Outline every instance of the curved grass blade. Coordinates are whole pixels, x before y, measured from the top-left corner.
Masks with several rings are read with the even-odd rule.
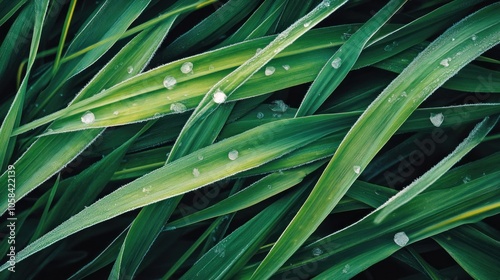
[[[263,178],[244,189],[212,206],[172,222],[166,225],[165,230],[175,229],[200,222],[212,218],[238,211],[249,207],[278,194],[298,184],[309,174],[321,166],[325,161],[321,161],[313,164],[286,171],[271,174]]]
[[[379,223],[397,209],[415,197],[429,187],[433,183],[436,181],[463,157],[481,142],[496,124],[499,118],[498,116],[491,118],[487,117],[480,123],[476,125],[467,138],[466,138],[455,148],[456,149],[423,175],[390,199],[386,204],[381,206],[383,208],[377,215],[374,220],[375,223]]]
[[[224,140],[174,161],[116,190],[61,224],[56,228],[28,246],[17,254],[17,261],[21,261],[30,255],[76,232],[135,209],[188,192],[233,175],[239,172],[250,169],[270,161],[336,131],[336,124],[331,122],[330,116],[315,116],[311,117],[278,121],[264,125],[228,139]],[[196,168],[199,172],[198,176],[194,176],[192,171]],[[202,161],[197,158],[200,154],[204,157]],[[8,268],[6,263],[1,269]],[[228,159],[230,151],[232,155]]]
[[[356,223],[325,237],[311,243],[299,250],[289,261],[294,264],[281,268],[280,273],[297,269],[301,271],[299,267],[316,262],[319,270],[327,269],[313,279],[349,279],[374,264],[386,258],[400,249],[426,238],[431,237],[461,225],[476,222],[489,216],[495,215],[500,211],[500,207],[490,208],[498,204],[498,195],[500,190],[494,183],[500,177],[500,172],[493,172],[477,179],[453,187],[421,194],[407,204],[401,207],[399,211],[390,216],[380,224],[374,225],[373,221],[380,208],[366,216]],[[359,198],[366,203],[376,207],[381,204],[393,194],[394,190],[383,187],[374,188],[374,185],[360,182],[349,190],[351,195]],[[404,232],[409,239],[407,244],[397,245],[393,236],[399,232]],[[320,248],[323,252],[318,256],[311,257],[311,249]],[[454,224],[443,224],[441,220],[454,221]],[[363,198],[371,200],[378,197],[382,199],[374,203]],[[460,219],[464,213],[470,213],[467,219]],[[378,192],[378,196],[373,196],[374,189]],[[452,171],[456,176],[461,174],[458,172]]]
[[[17,189],[17,197],[21,198],[52,176],[73,160],[95,141],[95,140],[103,131],[103,129],[95,129],[73,133],[69,133],[62,135],[53,135],[37,139],[19,159],[14,163],[18,172],[16,177]],[[105,66],[79,94],[75,99],[75,102],[103,89],[116,84],[126,79],[130,74],[125,71],[121,72],[115,71],[115,67],[122,63],[126,63],[135,67],[136,71],[141,71],[149,61],[171,26],[173,18],[155,28],[142,32],[133,39]],[[7,188],[6,172],[1,177],[0,186],[4,186],[0,191],[3,195]],[[6,208],[6,201],[2,201],[0,210],[3,214]]]
[[[0,26],[2,26],[13,14],[27,2],[27,0],[21,0],[19,1],[0,1],[0,6],[1,4],[2,8],[0,12]]]
[[[35,102],[40,105],[32,109],[28,117],[31,119],[43,112],[43,109],[50,112],[57,108],[57,99],[53,98],[58,90],[62,88],[66,82],[92,65],[112,47],[120,38],[120,37],[149,4],[151,0],[142,0],[127,2],[121,5],[113,4],[114,0],[106,0],[106,2],[99,6],[91,18],[82,26],[69,45],[63,58],[63,60],[68,56],[98,42],[111,38],[113,40],[108,40],[103,44],[94,48],[78,58],[67,61],[61,64],[57,72],[52,78],[47,86],[38,96]]]
[[[243,266],[269,237],[269,235],[300,199],[310,181],[305,183],[305,186],[282,198],[266,208],[249,221],[222,240],[204,255],[193,265],[189,271],[185,273],[181,279],[218,279],[229,278]]]
[[[452,230],[434,237],[434,238],[460,265],[471,276],[476,279],[493,279],[500,274],[500,262],[498,256],[498,252],[500,252],[500,240],[494,238],[489,236],[484,232],[471,226],[465,225]]]
[[[34,11],[35,17],[34,21],[33,34],[30,50],[28,63],[25,76],[18,91],[0,128],[0,169],[1,171],[5,170],[13,151],[16,137],[11,138],[12,132],[20,124],[24,102],[28,81],[31,71],[32,66],[33,66],[40,42],[41,33],[48,7],[48,0],[34,2]]]
[[[323,103],[338,86],[347,75],[358,59],[362,51],[368,42],[383,25],[402,7],[406,0],[392,0],[387,4],[372,17],[342,45],[326,63],[321,70],[306,94],[296,114],[297,117],[313,114]]]
[[[168,60],[175,56],[183,55],[187,50],[191,51],[195,51],[212,43],[218,39],[222,35],[229,30],[243,18],[245,17],[258,5],[259,1],[234,0],[230,0],[211,14],[197,25],[179,37],[163,51],[162,56],[163,57]]]
[[[119,255],[111,272],[110,278],[118,278],[122,275],[133,276],[147,253],[162,230],[163,226],[177,206],[182,196],[177,197],[146,206],[141,211],[132,224],[128,232]],[[210,145],[214,140],[229,116],[234,105],[234,103],[222,105],[211,117],[204,120],[199,124],[198,128],[190,131],[190,136],[186,141],[182,142],[182,146],[175,152],[171,150],[166,163],[172,162],[179,158],[206,146]],[[199,173],[199,169],[193,169],[194,176]]]
[[[449,29],[426,48],[372,103],[358,120],[345,137],[305,203],[254,274],[252,279],[262,279],[271,276],[300,246],[314,231],[331,211],[375,155],[417,107],[441,85],[477,56],[500,42],[500,22],[496,21],[495,11],[500,7],[498,3],[486,7],[464,19]]]

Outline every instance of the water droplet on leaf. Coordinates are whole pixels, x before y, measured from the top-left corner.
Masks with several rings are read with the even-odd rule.
[[[166,76],[163,81],[163,83],[164,87],[170,90],[171,89],[175,86],[177,82],[175,78],[171,76]]]
[[[430,116],[430,120],[435,127],[440,127],[444,120],[444,115],[441,113],[435,114],[431,113]]]
[[[409,242],[409,238],[406,234],[405,232],[399,232],[394,235],[394,241],[398,246],[403,247]]]
[[[186,62],[182,64],[181,68],[181,72],[185,74],[187,74],[191,72],[192,72],[193,68],[193,63],[189,62]]]
[[[219,89],[213,94],[213,101],[218,104],[224,103],[226,101],[227,97],[225,93]]]
[[[176,113],[182,113],[186,111],[187,109],[187,108],[184,104],[180,103],[173,103],[172,105],[171,103],[170,110]]]
[[[231,160],[236,160],[239,156],[239,152],[236,150],[231,150],[228,154],[228,158]]]
[[[334,69],[338,69],[340,67],[342,63],[342,59],[338,57],[334,59],[333,59],[331,63],[331,65]]]
[[[269,67],[266,67],[265,71],[265,75],[268,76],[272,75],[273,73],[274,75],[275,69],[276,71],[275,67],[271,66],[267,66]]]
[[[83,115],[82,114],[81,121],[85,124],[90,124],[94,122],[95,120],[95,116],[92,112],[88,111]]]

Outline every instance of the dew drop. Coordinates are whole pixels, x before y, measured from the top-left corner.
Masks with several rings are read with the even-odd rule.
[[[264,113],[260,112],[257,113],[257,118],[260,119],[264,118]]]
[[[393,46],[389,44],[390,45],[387,45],[384,47],[384,51],[389,52],[393,50]]]
[[[127,73],[131,74],[133,71],[134,70],[132,66],[128,66],[127,69]]]
[[[267,66],[265,70],[265,74],[266,76],[270,76],[270,75],[274,74],[275,70],[276,70],[275,67],[271,66]]]
[[[147,187],[143,187],[142,192],[148,194],[150,193],[148,192],[150,192],[152,187],[150,185],[149,187],[145,188]]]
[[[116,116],[120,114],[119,113],[118,111],[114,111],[113,114],[114,115]]]
[[[200,175],[200,171],[196,168],[194,168],[192,172],[192,173],[194,177],[198,177]]]
[[[441,113],[435,114],[431,113],[430,116],[430,120],[435,127],[440,127],[444,120],[444,115]]]
[[[170,110],[176,113],[182,113],[186,111],[187,109],[187,108],[184,104],[180,103],[173,103],[172,105],[171,103]]]
[[[287,71],[290,69],[290,65],[286,64],[281,66],[283,67],[283,69]]]
[[[394,241],[398,246],[403,247],[409,242],[409,238],[406,234],[405,232],[399,232],[394,235]]]
[[[227,97],[225,93],[219,89],[217,89],[217,90],[213,95],[213,101],[218,104],[224,103],[226,101]]]
[[[239,152],[236,150],[231,150],[228,154],[228,158],[231,160],[236,160],[239,156]]]
[[[348,264],[346,264],[343,269],[342,272],[342,273],[347,274],[348,273],[350,269],[350,265]]]
[[[323,250],[320,248],[317,247],[312,250],[312,255],[316,257],[321,255],[322,253],[323,255]]]
[[[175,86],[177,82],[175,78],[171,76],[166,76],[163,81],[163,83],[164,87],[170,90],[171,89]]]
[[[361,168],[361,167],[356,165],[356,166],[353,167],[353,169],[356,174],[360,174]]]
[[[191,72],[192,72],[193,68],[193,63],[191,62],[186,62],[184,63],[183,63],[181,67],[181,71],[182,73],[187,74]]]
[[[470,176],[465,176],[462,181],[464,182],[462,183],[467,183],[471,181],[471,180]]]
[[[405,92],[404,90],[401,94],[402,97],[406,98],[407,96],[406,90]]]
[[[269,106],[270,109],[274,112],[278,112],[285,113],[288,108],[288,106],[284,101],[280,100],[274,100]]]
[[[306,22],[306,24],[305,22],[303,26],[307,28],[308,27],[310,26],[311,22]]]
[[[477,41],[477,35],[473,34],[475,35],[472,35],[471,40],[475,41],[476,39]]]
[[[323,3],[325,7],[329,7],[330,5],[330,1],[328,0],[324,0]]]
[[[90,124],[94,122],[95,120],[95,116],[92,112],[88,111],[83,115],[82,114],[81,121],[85,124]]]
[[[449,65],[450,60],[451,62],[451,58],[446,58],[442,60],[441,59],[440,65],[444,66],[442,67],[448,67]]]
[[[152,116],[155,118],[158,118],[162,115],[160,113],[156,113]]]
[[[256,50],[256,54],[259,54],[262,50],[262,48],[257,48]]]
[[[334,69],[338,69],[341,65],[342,63],[342,59],[340,57],[336,57],[338,58],[333,59],[331,63],[331,65]]]

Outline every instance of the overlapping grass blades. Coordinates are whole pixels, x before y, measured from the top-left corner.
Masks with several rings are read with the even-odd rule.
[[[0,81],[4,84],[0,105],[1,170],[0,197],[16,197],[16,205],[4,198],[0,203],[2,213],[16,216],[16,274],[8,272],[9,262],[0,267],[0,279],[48,278],[56,269],[61,278],[158,279],[313,279],[388,278],[387,271],[397,278],[463,278],[494,279],[499,272],[498,244],[500,137],[497,121],[500,113],[499,22],[496,16],[500,4],[482,0],[424,1],[265,0],[249,1],[234,0],[120,1],[20,1],[13,3],[0,0],[0,31],[6,31],[0,47]],[[7,241],[9,220],[2,221],[2,256],[13,250]],[[4,172],[10,163],[16,172]],[[443,263],[435,257],[449,255]]]

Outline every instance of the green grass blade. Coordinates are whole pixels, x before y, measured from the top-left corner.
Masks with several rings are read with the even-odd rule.
[[[389,200],[386,205],[382,205],[383,209],[379,212],[374,221],[375,223],[379,223],[398,208],[405,204],[427,188],[436,181],[462,158],[481,142],[497,123],[499,117],[487,117],[472,130],[467,138],[455,148],[455,150],[436,165],[415,181]]]
[[[179,228],[212,218],[220,216],[241,210],[256,204],[268,198],[276,195],[298,184],[309,174],[321,166],[325,162],[321,162],[290,170],[271,174],[263,178],[237,193],[214,205],[170,223],[165,228],[166,230]]]
[[[137,208],[144,206],[191,191],[214,182],[231,176],[239,172],[256,167],[281,156],[337,130],[336,124],[331,122],[329,116],[313,116],[315,117],[300,118],[269,123],[231,138],[224,140],[175,161],[118,189],[80,212],[31,244],[17,254],[17,260],[21,261],[28,256],[78,231]],[[199,174],[193,175],[194,168],[199,170]],[[197,159],[200,154],[205,158],[202,160]],[[0,268],[5,269],[7,264]]]
[[[198,261],[181,279],[219,279],[231,277],[241,266],[245,264],[259,247],[268,237],[271,232],[281,221],[299,199],[305,188],[302,188],[282,198],[268,207],[242,226],[222,240],[204,255]]]
[[[21,198],[45,181],[77,157],[81,152],[92,144],[95,140],[103,131],[103,129],[95,129],[61,135],[54,135],[40,138],[16,161],[15,165],[19,172],[16,178],[17,188],[17,196]],[[135,71],[139,72],[144,68],[170,28],[173,21],[169,21],[160,25],[155,29],[148,30],[138,35],[115,56],[107,65],[79,94],[74,100],[77,101],[98,92],[102,89],[118,83],[128,78],[130,74],[126,71],[117,73],[114,68],[123,63],[134,66]],[[1,177],[0,185],[5,186],[0,192],[2,194],[7,190],[6,183],[6,172]],[[0,204],[2,213],[6,210],[6,205],[5,201]]]
[[[0,26],[1,26],[20,8],[28,1],[26,0],[21,0],[19,1],[0,1],[0,5],[2,6],[2,10],[0,12]]]
[[[400,9],[406,1],[404,0],[392,0],[387,4],[372,17],[341,46],[327,62],[319,73],[306,94],[296,114],[297,117],[313,114],[323,103],[345,78],[358,59],[362,51],[368,42],[381,27]]]
[[[38,1],[35,3],[34,10],[35,17],[34,22],[34,30],[30,50],[27,68],[25,76],[18,91],[0,128],[0,170],[5,170],[13,152],[15,141],[16,138],[11,138],[12,131],[20,124],[24,102],[28,81],[31,71],[32,66],[33,66],[40,42],[42,27],[44,23],[49,1],[45,0],[46,1]]]
[[[358,120],[345,137],[309,197],[268,255],[261,264],[253,276],[255,280],[269,277],[287,260],[312,233],[330,212],[375,155],[417,107],[441,85],[477,56],[500,42],[499,23],[493,13],[500,5],[493,4],[469,16],[452,27],[432,43],[387,87],[368,108]],[[358,137],[361,135],[369,135],[373,137]]]
[[[500,262],[498,258],[498,252],[500,252],[500,243],[498,239],[494,239],[478,229],[471,226],[462,226],[433,238],[467,271],[467,273],[475,279],[494,279],[500,272]]]

